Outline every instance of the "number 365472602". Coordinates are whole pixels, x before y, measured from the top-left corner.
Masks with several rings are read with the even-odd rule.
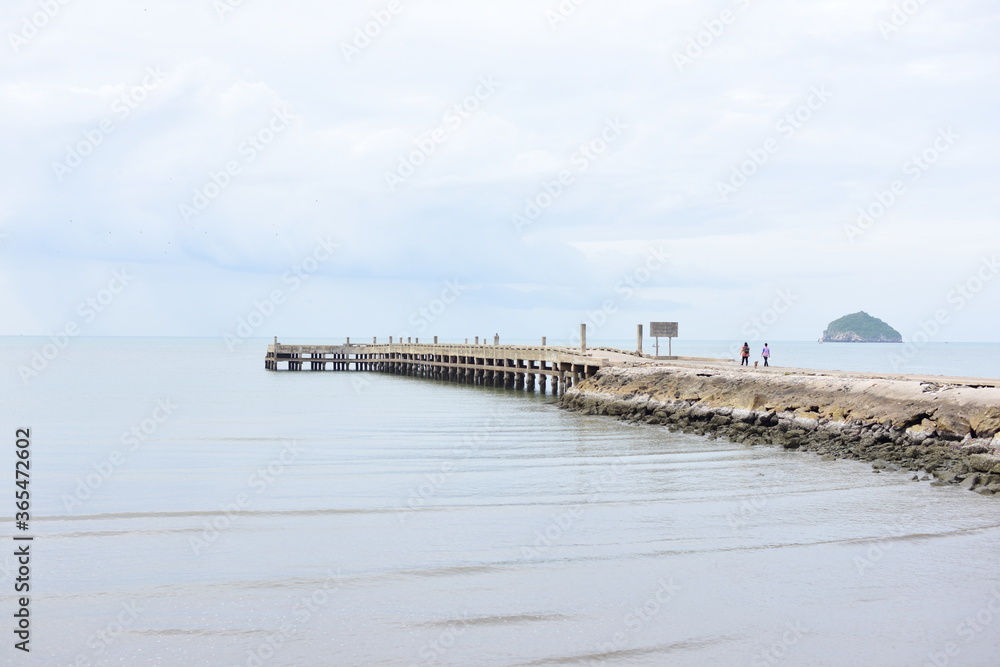
[[[15,519],[17,521],[29,521],[30,497],[29,487],[30,477],[30,429],[17,429],[16,434],[16,445],[15,484],[17,488],[15,492],[17,513]]]

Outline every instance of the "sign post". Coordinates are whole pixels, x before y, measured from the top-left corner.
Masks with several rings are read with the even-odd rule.
[[[672,338],[678,336],[678,322],[650,322],[650,335],[656,339],[656,356],[659,357],[659,337],[668,337],[668,356],[672,356]]]

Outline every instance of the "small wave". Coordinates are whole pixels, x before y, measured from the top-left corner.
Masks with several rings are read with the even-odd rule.
[[[487,626],[554,621],[573,620],[576,616],[557,613],[548,613],[546,614],[516,614],[455,618],[424,622],[412,624],[412,627],[437,628],[438,627],[449,628],[461,625]]]
[[[863,543],[906,542],[945,538],[956,536],[977,534],[1000,528],[1000,524],[969,527],[930,533],[905,533],[897,535],[890,534],[881,536],[853,538],[841,541],[845,543]]]
[[[125,519],[125,520],[175,518],[212,517],[233,513],[223,509],[215,510],[165,511],[113,513],[53,516],[39,516],[33,517],[34,521],[48,522],[65,521],[91,521]],[[402,508],[392,507],[381,507],[379,508],[335,508],[291,510],[241,510],[236,513],[242,516],[299,516],[349,514],[367,514],[390,513],[398,512]],[[13,517],[0,517],[0,521],[13,520]]]
[[[274,630],[261,629],[239,630],[218,630],[205,628],[197,629],[169,628],[162,629],[139,629],[129,630],[128,633],[132,635],[147,636],[183,636],[206,637],[232,637],[255,636],[266,636],[274,634]]]
[[[738,638],[734,637],[721,636],[709,638],[688,640],[661,644],[651,646],[600,652],[598,651],[559,657],[547,658],[526,662],[518,663],[516,667],[541,667],[549,665],[579,665],[598,664],[611,659],[631,659],[657,655],[664,655],[677,652],[700,649],[713,646],[723,642],[731,641]]]

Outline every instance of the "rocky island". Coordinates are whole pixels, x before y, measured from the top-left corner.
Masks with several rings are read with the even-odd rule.
[[[840,318],[830,323],[820,339],[821,342],[890,342],[895,343],[902,342],[902,335],[887,323],[864,312],[860,311]]]

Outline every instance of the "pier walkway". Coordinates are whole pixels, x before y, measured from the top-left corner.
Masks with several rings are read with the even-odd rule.
[[[552,394],[559,394],[582,380],[594,376],[602,367],[649,359],[636,352],[607,348],[508,345],[391,343],[351,344],[349,340],[344,345],[310,345],[273,343],[268,345],[264,368],[274,371],[366,371],[423,377],[479,385],[534,391],[536,386],[541,393],[546,393],[550,385]]]

